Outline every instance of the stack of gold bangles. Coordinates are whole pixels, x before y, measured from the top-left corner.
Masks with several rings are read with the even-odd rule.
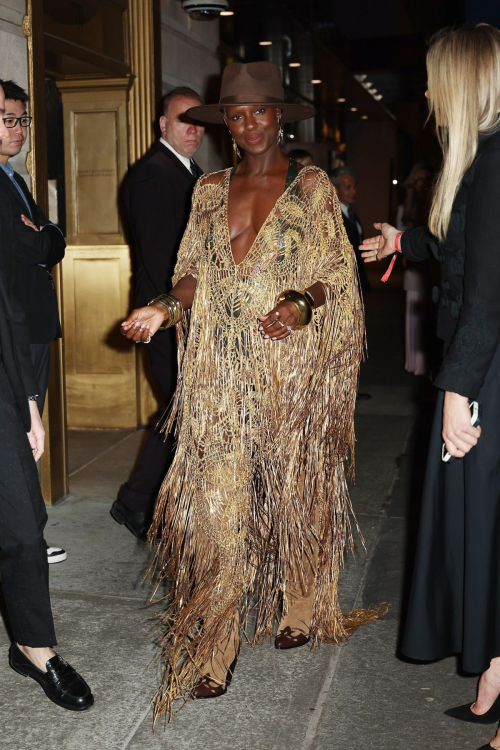
[[[282,302],[287,301],[292,302],[297,307],[300,316],[298,324],[295,326],[295,330],[301,329],[308,325],[312,318],[312,313],[313,309],[312,306],[306,297],[304,293],[293,290],[286,290],[276,297],[275,306]]]
[[[169,316],[167,320],[160,326],[158,330],[164,330],[176,325],[181,319],[183,315],[183,309],[181,301],[171,294],[162,294],[150,301],[147,305],[160,304],[168,311]]]

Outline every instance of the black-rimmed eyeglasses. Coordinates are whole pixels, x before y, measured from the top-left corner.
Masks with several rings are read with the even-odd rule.
[[[19,122],[24,129],[30,126],[33,118],[30,116],[25,115],[17,118],[13,117],[4,117],[3,122],[6,128],[14,128]]]

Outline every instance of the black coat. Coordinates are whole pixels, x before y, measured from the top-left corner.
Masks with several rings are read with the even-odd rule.
[[[362,242],[364,238],[363,231],[359,232],[356,221],[361,225],[357,216],[354,212],[355,222],[352,222],[342,211],[342,216],[344,225],[349,241],[353,247],[358,265],[358,272],[361,286],[364,291],[371,291],[371,286],[366,273],[365,265],[358,247]]]
[[[135,305],[140,306],[145,305],[153,298],[170,290],[179,246],[189,217],[192,193],[196,180],[203,172],[195,165],[198,173],[195,177],[171,151],[158,141],[132,168],[125,187],[125,198],[135,255]]]
[[[31,424],[28,396],[38,394],[38,386],[31,362],[29,337],[23,307],[18,297],[19,285],[19,265],[17,261],[16,242],[13,212],[10,195],[3,182],[0,182],[0,357],[16,399],[25,429],[29,431]]]
[[[16,245],[16,253],[20,267],[20,298],[25,310],[30,342],[34,344],[46,344],[61,336],[61,329],[56,294],[50,270],[64,258],[66,243],[61,231],[47,219],[40,208],[35,202],[23,178],[15,172],[14,177],[26,196],[31,212],[30,218],[26,205],[18,191],[4,171],[0,168],[0,183],[8,192],[13,216]],[[44,228],[39,233],[22,223],[21,214],[27,215],[37,227]],[[45,264],[45,268],[38,264]]]
[[[455,392],[471,399],[477,399],[500,340],[500,131],[480,140],[476,159],[464,176],[454,202],[448,232],[444,243],[438,243],[425,226],[406,231],[402,236],[401,247],[405,256],[414,262],[434,255],[441,263],[441,278],[437,334],[445,343],[444,361],[434,382],[439,389]]]

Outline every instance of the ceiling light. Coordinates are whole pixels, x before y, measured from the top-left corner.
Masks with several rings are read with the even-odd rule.
[[[342,97],[340,97],[336,99],[337,103],[345,103],[346,99]]]
[[[361,83],[362,82],[367,78],[367,74],[358,74],[354,76],[356,80]]]
[[[294,134],[288,134],[288,136],[290,139],[294,139],[295,135],[294,137]]]
[[[363,87],[368,90],[374,85],[372,84],[374,83],[365,81],[365,82],[362,83]]]
[[[383,95],[381,94],[376,94],[375,96],[374,94],[374,99],[378,101],[380,101],[383,97]]]
[[[369,93],[373,95],[377,94],[377,89],[375,87],[371,87],[373,88],[368,89]]]
[[[397,179],[393,179],[392,182],[393,185],[397,185],[398,184],[398,180]]]
[[[270,46],[274,43],[271,41],[260,41],[258,44],[261,46]]]
[[[190,16],[194,20],[200,20],[209,21],[218,20],[221,13],[228,11],[229,7],[229,0],[181,0],[181,4],[183,8]]]
[[[351,112],[355,112],[359,109],[356,107],[351,107],[350,110]]]
[[[366,120],[367,118],[368,120],[368,116],[366,115],[362,115],[361,118],[362,119]]]
[[[220,16],[227,17],[232,16],[234,15],[234,11],[222,11],[220,14]]]
[[[320,79],[312,79],[311,82],[313,84],[321,84],[322,82],[322,80]]]
[[[289,65],[289,67],[292,67],[296,68],[301,67],[301,63],[297,62],[290,62]]]

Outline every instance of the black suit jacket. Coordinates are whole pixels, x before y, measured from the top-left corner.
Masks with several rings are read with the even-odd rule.
[[[158,141],[132,168],[125,186],[125,198],[135,255],[135,302],[137,306],[145,305],[153,298],[170,290],[179,246],[189,217],[192,193],[196,180],[203,172],[195,165],[198,172],[196,176],[192,175],[173,153]]]
[[[26,196],[31,212],[30,218],[26,205],[18,191],[4,171],[0,168],[0,182],[8,192],[13,215],[17,259],[20,266],[20,298],[25,310],[30,340],[31,344],[45,344],[61,336],[61,329],[56,294],[50,270],[64,258],[66,243],[61,231],[47,219],[40,208],[35,202],[23,178],[15,172],[14,177]],[[39,233],[22,223],[21,214],[28,216],[38,228],[44,227]],[[45,268],[38,264],[45,264]]]
[[[363,232],[359,232],[356,222],[352,222],[342,211],[342,216],[345,228],[348,238],[350,242],[353,246],[356,251],[364,238]],[[357,216],[353,211],[356,221],[361,224]]]
[[[38,386],[31,362],[30,343],[23,307],[18,297],[19,283],[19,265],[17,259],[14,221],[10,195],[4,184],[0,181],[0,357],[16,399],[26,432],[30,430],[31,422],[28,399],[28,395],[37,395]]]
[[[480,140],[476,160],[465,174],[453,204],[449,227],[444,243],[439,243],[426,227],[421,226],[407,231],[402,235],[401,247],[405,256],[414,261],[422,260],[434,255],[441,263],[441,279],[437,334],[445,343],[445,357],[434,383],[438,388],[458,393],[471,399],[477,398],[500,340],[500,131]]]
[[[371,286],[366,273],[365,265],[358,248],[364,238],[363,231],[359,232],[356,221],[361,225],[357,216],[354,212],[355,222],[352,222],[342,211],[342,216],[344,225],[349,241],[353,247],[358,265],[358,272],[361,286],[364,291],[371,291]]]

